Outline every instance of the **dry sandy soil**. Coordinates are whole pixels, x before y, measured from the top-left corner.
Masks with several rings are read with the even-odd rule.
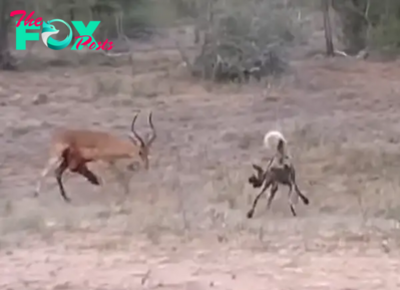
[[[0,72],[1,167],[0,172],[0,289],[324,289],[400,289],[399,234],[400,199],[398,195],[399,142],[400,76],[399,62],[379,63],[338,59],[333,60],[313,59],[293,62],[291,72],[280,80],[264,84],[216,86],[189,79],[180,65],[179,54],[172,49],[135,53],[133,65],[105,66],[98,65],[49,67],[36,71]],[[152,109],[159,137],[152,148],[151,171],[132,173],[129,199],[120,208],[114,204],[123,197],[123,190],[106,167],[94,164],[93,168],[104,180],[103,187],[94,187],[78,176],[69,175],[65,183],[73,204],[64,204],[53,177],[47,177],[41,197],[32,199],[35,183],[46,160],[48,141],[52,129],[61,126],[94,128],[113,131],[122,136],[128,131],[133,114],[142,110],[138,123],[142,132],[147,132],[146,114]],[[269,129],[281,129],[287,137],[298,172],[299,185],[311,201],[310,206],[298,205],[298,218],[292,218],[287,204],[286,189],[282,187],[269,212],[263,199],[253,220],[246,219],[246,213],[256,192],[246,183],[252,163],[268,156],[261,146],[262,135]]]

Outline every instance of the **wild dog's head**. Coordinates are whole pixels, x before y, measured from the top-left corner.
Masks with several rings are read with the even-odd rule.
[[[264,179],[264,172],[262,168],[260,166],[253,164],[252,167],[256,170],[256,174],[253,174],[249,177],[248,182],[253,185],[254,188],[258,188],[262,186]]]

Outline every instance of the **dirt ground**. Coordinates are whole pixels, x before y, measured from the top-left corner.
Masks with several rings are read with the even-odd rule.
[[[400,76],[399,62],[383,63],[341,59],[310,59],[293,62],[291,71],[284,78],[267,83],[244,85],[213,85],[187,78],[177,51],[167,49],[134,53],[133,65],[105,66],[95,65],[38,67],[38,71],[0,72],[1,179],[0,184],[0,289],[297,289],[400,289],[399,234],[400,199],[398,195],[399,142]],[[51,129],[62,126],[93,128],[112,131],[121,136],[126,134],[133,116],[140,109],[138,124],[141,132],[148,132],[147,113],[153,111],[158,137],[152,149],[151,170],[134,172],[131,177],[129,198],[120,208],[114,204],[123,197],[122,188],[107,168],[94,163],[93,168],[104,181],[103,187],[94,187],[78,176],[69,175],[65,183],[72,205],[63,202],[53,177],[48,176],[39,199],[32,198],[36,181],[46,160]],[[269,212],[263,199],[252,220],[245,219],[251,200],[257,192],[246,183],[251,171],[251,163],[260,160],[268,155],[262,147],[262,136],[268,129],[281,129],[286,136],[297,168],[299,185],[311,201],[310,206],[298,205],[298,218],[292,218],[287,204],[286,189],[282,187]]]

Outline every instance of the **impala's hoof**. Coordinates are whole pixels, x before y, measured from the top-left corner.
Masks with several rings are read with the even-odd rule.
[[[249,219],[253,217],[254,212],[255,211],[251,210],[247,213],[247,218],[249,218]]]
[[[97,178],[94,179],[90,182],[94,185],[100,186],[101,185],[101,181]]]

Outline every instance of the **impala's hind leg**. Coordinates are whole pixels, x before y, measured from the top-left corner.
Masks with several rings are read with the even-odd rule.
[[[58,156],[57,157],[53,157],[48,160],[47,164],[43,170],[42,171],[36,186],[34,194],[34,197],[38,197],[39,193],[40,193],[41,189],[44,179],[49,173],[57,164],[58,167],[62,160],[62,157]]]

